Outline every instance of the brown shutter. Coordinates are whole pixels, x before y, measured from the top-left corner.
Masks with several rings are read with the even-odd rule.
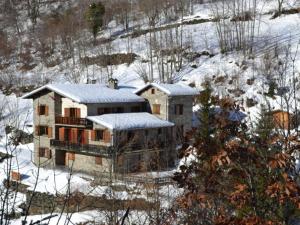
[[[64,111],[64,116],[66,117],[70,117],[70,108],[65,108]]]
[[[71,143],[77,144],[78,142],[77,128],[72,128],[71,131]]]
[[[45,116],[48,116],[49,114],[49,108],[46,104],[45,109]]]
[[[59,141],[65,141],[65,128],[59,128]]]
[[[40,115],[40,105],[38,103],[37,108],[37,115]]]
[[[51,155],[51,150],[48,148],[46,148],[45,151],[45,157],[49,159],[51,159],[52,153]]]
[[[44,157],[45,153],[45,149],[43,148],[39,148],[38,151],[38,157]]]
[[[77,118],[81,118],[81,109],[80,108],[76,108],[76,116]]]
[[[109,131],[110,130],[105,130],[103,133],[103,138],[105,143],[110,143],[111,139],[111,135]]]
[[[95,130],[91,130],[91,140],[94,141],[96,140],[96,131]]]
[[[52,127],[48,127],[48,138],[52,138]]]
[[[68,153],[68,160],[76,161],[75,160],[75,153],[68,152],[67,155]]]
[[[35,135],[38,136],[39,136],[39,126],[35,126]]]
[[[84,140],[83,144],[88,144],[89,142],[89,131],[88,130],[84,130],[83,134],[84,136]]]

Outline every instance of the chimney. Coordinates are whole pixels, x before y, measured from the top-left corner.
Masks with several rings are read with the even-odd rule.
[[[116,79],[111,78],[108,80],[109,86],[109,88],[114,89],[118,89],[118,80]]]

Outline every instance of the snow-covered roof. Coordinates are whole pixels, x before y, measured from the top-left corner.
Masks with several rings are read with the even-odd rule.
[[[163,120],[151,114],[147,113],[121,113],[119,114],[106,114],[98,116],[90,116],[86,118],[93,122],[94,122],[108,128],[112,130],[133,130],[135,129],[154,128],[170,127],[174,126],[174,124],[168,121]]]
[[[155,87],[165,93],[170,96],[192,96],[200,94],[198,93],[200,92],[196,89],[184,84],[164,84],[150,83],[139,89],[134,92],[136,94],[138,94],[144,90],[150,87]]]
[[[143,102],[144,100],[142,97],[138,96],[130,91],[126,90],[118,89],[112,89],[104,85],[100,84],[50,84],[45,86],[44,86],[33,91],[23,96],[23,98],[32,98],[34,94],[35,94],[43,90],[49,90],[57,93],[58,94],[71,99],[76,102],[81,103],[110,103],[133,102]]]
[[[247,116],[244,112],[237,110],[229,110],[228,112],[227,110],[228,116],[228,120],[232,121],[233,122],[240,122],[244,120]],[[216,107],[214,110],[214,111],[216,114],[220,114],[223,110],[219,107]]]

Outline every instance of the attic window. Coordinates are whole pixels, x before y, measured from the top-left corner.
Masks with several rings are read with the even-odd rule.
[[[155,94],[155,89],[153,87],[151,90],[151,94]]]

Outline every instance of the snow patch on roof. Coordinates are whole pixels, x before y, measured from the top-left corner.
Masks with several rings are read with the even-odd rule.
[[[167,121],[160,119],[153,115],[148,113],[123,113],[119,114],[106,114],[98,116],[90,116],[86,118],[96,123],[104,126],[112,130],[127,130],[136,129],[153,128],[170,127],[174,126],[174,124],[168,121]]]
[[[184,84],[179,83],[175,84],[164,84],[150,83],[134,92],[136,94],[137,94],[149,87],[153,86],[167,94],[167,95],[172,96],[190,95],[191,96],[198,95],[199,93],[200,92],[196,89]]]
[[[126,90],[118,89],[112,89],[102,84],[50,84],[45,86],[44,86],[33,91],[23,96],[23,98],[31,98],[35,94],[45,89],[48,89],[79,103],[110,103],[131,102],[142,102],[145,100],[141,97],[136,95],[130,91]]]

